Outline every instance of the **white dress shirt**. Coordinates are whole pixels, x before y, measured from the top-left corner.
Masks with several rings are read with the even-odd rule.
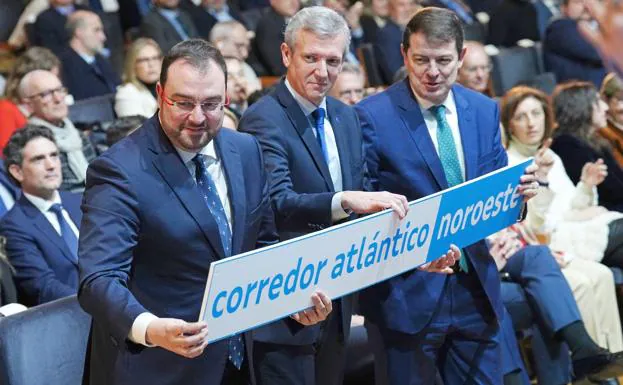
[[[207,170],[215,185],[226,215],[230,230],[232,229],[232,212],[228,192],[227,182],[221,162],[215,149],[214,141],[212,139],[199,153],[204,155],[212,160],[208,166]],[[148,312],[144,312],[137,316],[132,325],[128,338],[136,343],[150,347],[154,346],[146,343],[146,330],[152,320],[159,318],[153,314]],[[192,160],[196,154],[177,148],[175,148],[196,184],[196,179],[195,175],[196,167]]]
[[[441,105],[445,106],[446,121],[450,127],[454,142],[463,178],[465,181],[465,163],[464,154],[459,127],[457,108],[455,102],[452,91],[450,91],[448,95]],[[437,138],[437,121],[435,117],[429,109],[436,105],[420,97],[413,91],[419,105],[429,133],[437,153],[439,156],[439,148]]]
[[[326,147],[328,159],[328,167],[333,185],[336,193],[333,197],[331,206],[332,218],[334,222],[348,217],[348,215],[341,206],[341,202],[343,185],[340,159],[335,136],[332,126],[330,122],[326,105],[326,98],[317,106],[298,94],[291,86],[287,79],[285,85],[298,104],[310,123],[311,127],[315,127],[315,123],[314,118],[310,116],[317,108],[323,108],[325,111],[324,126]],[[315,137],[317,134],[314,128],[312,131]]]
[[[57,190],[53,196],[52,200],[48,200],[23,192],[23,194],[35,207],[41,211],[41,212],[50,223],[57,233],[61,236],[61,228],[56,214],[49,209],[56,203],[63,205],[59,194]],[[63,207],[62,213],[65,220],[67,222],[77,238],[79,238],[79,231],[67,211]]]

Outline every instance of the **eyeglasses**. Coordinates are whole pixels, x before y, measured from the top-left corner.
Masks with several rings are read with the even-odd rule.
[[[161,61],[162,59],[162,55],[158,55],[158,56],[147,57],[141,58],[137,58],[136,60],[136,64],[145,64],[151,62],[155,62],[157,63]]]
[[[493,64],[486,64],[488,65],[472,66],[467,66],[463,67],[463,70],[469,73],[474,73],[478,71],[489,73],[491,72],[493,68]]]
[[[198,105],[204,114],[208,114],[213,113],[217,111],[222,111],[227,102],[213,102],[215,101],[197,103],[192,101],[176,101],[169,98],[163,95],[163,101],[169,105],[174,107],[178,109],[182,112],[187,114],[193,112]]]
[[[25,98],[26,99],[40,98],[42,100],[48,100],[53,96],[57,96],[62,97],[66,96],[68,92],[67,88],[61,86],[57,88],[45,91],[39,92],[41,93],[34,94]]]

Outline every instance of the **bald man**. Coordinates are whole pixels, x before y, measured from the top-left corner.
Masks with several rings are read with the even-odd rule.
[[[102,95],[112,94],[116,93],[116,88],[120,83],[120,78],[106,58],[101,55],[106,39],[102,22],[97,14],[84,10],[78,10],[68,17],[66,28],[70,36],[69,45],[60,56],[62,62],[63,76],[65,84],[75,100],[79,100]]]
[[[492,96],[492,91],[489,85],[490,74],[492,67],[489,56],[485,51],[484,47],[481,43],[474,41],[466,41],[464,45],[467,50],[464,58],[462,67],[459,69],[458,78],[458,82],[466,87],[491,97]]]

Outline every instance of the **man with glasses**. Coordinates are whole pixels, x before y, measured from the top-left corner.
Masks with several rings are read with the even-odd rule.
[[[482,44],[476,41],[466,41],[464,44],[466,51],[463,61],[463,66],[459,69],[457,81],[464,86],[491,97],[493,96],[493,92],[489,82],[492,65],[489,57]]]
[[[89,166],[87,187],[83,203],[84,214],[79,252],[80,286],[78,298],[83,308],[93,316],[89,375],[91,384],[113,385],[122,384],[246,385],[251,383],[250,370],[253,366],[249,333],[239,334],[208,345],[209,324],[197,322],[211,262],[270,244],[277,241],[260,147],[253,137],[221,128],[226,97],[226,73],[224,60],[216,48],[203,40],[191,39],[174,46],[165,57],[157,90],[159,111],[136,131],[116,144]],[[331,301],[321,293],[314,293],[311,300],[316,306],[292,316],[304,324],[312,324],[324,319],[331,311]]]
[[[68,107],[66,103],[67,90],[62,84],[56,75],[48,71],[40,70],[35,70],[23,77],[19,85],[18,93],[22,101],[32,113],[29,119],[29,123],[49,128],[53,133],[59,149],[59,156],[61,160],[63,180],[59,189],[80,192],[84,190],[88,163],[96,157],[95,150],[86,136],[79,132],[68,118]]]
[[[80,209],[81,195],[59,191],[62,179],[60,153],[53,134],[48,128],[32,125],[28,125],[12,135],[4,150],[5,162],[8,174],[22,189],[22,193],[11,210],[5,215],[0,223],[0,234],[6,238],[6,250],[9,260],[15,271],[14,275],[19,296],[19,302],[28,306],[34,306],[68,296],[76,294],[78,289],[78,264],[77,256],[79,229],[82,215]]]
[[[359,66],[351,63],[344,63],[342,69],[329,93],[329,95],[348,105],[353,105],[359,102],[364,97],[364,85],[365,81],[364,76]]]

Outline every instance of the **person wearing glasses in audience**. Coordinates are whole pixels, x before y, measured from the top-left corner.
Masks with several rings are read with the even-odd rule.
[[[52,130],[58,146],[62,167],[63,180],[60,189],[79,192],[84,190],[86,175],[86,170],[89,162],[96,157],[96,152],[87,137],[77,129],[68,117],[68,107],[66,103],[67,90],[56,75],[48,71],[40,70],[35,70],[23,77],[18,88],[18,93],[21,100],[31,112],[29,123],[46,127]]]
[[[124,138],[90,165],[82,208],[84,212],[79,250],[80,287],[78,298],[83,308],[93,316],[89,370],[90,384],[127,384],[244,385],[253,384],[250,370],[253,366],[250,333],[239,334],[207,345],[209,326],[204,322],[197,322],[211,262],[273,243],[277,240],[260,146],[252,136],[221,128],[226,97],[226,69],[223,57],[215,47],[203,40],[189,39],[176,45],[165,55],[157,91],[159,111],[128,137]],[[323,321],[331,311],[331,302],[323,293],[315,292],[311,300],[316,306],[291,316],[305,325]]]
[[[132,43],[127,52],[123,78],[124,84],[118,88],[115,97],[115,111],[118,117],[140,115],[148,118],[154,115],[158,107],[156,100],[156,85],[160,75],[162,60],[162,53],[158,45],[154,40],[147,38],[139,38]]]
[[[489,57],[481,43],[476,41],[467,41],[463,44],[466,49],[462,67],[459,69],[457,81],[464,86],[491,97],[495,97],[490,80],[490,74],[492,69],[492,65]]]
[[[76,294],[78,289],[78,264],[77,255],[79,231],[82,214],[80,208],[81,194],[59,191],[62,179],[60,154],[52,131],[45,127],[28,125],[13,134],[4,150],[6,169],[11,178],[21,186],[22,193],[11,210],[5,215],[0,223],[0,235],[6,238],[6,250],[9,260],[15,271],[14,275],[19,297],[19,302],[28,306],[34,306],[68,296]]]
[[[329,95],[348,105],[353,105],[359,102],[364,96],[364,87],[365,81],[364,76],[359,66],[351,63],[344,63],[342,69],[329,93]]]

